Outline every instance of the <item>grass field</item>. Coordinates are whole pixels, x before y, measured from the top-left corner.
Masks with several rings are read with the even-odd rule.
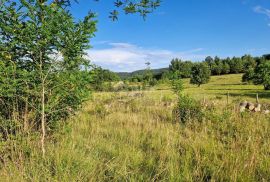
[[[262,86],[246,85],[241,83],[241,75],[213,76],[211,82],[200,87],[189,85],[185,79],[185,93],[199,100],[205,99],[210,102],[216,102],[216,108],[201,122],[191,122],[184,125],[173,122],[172,110],[177,101],[177,97],[172,92],[167,84],[161,84],[138,95],[133,92],[109,93],[95,93],[90,101],[85,103],[82,111],[70,119],[69,123],[59,127],[59,131],[48,139],[46,144],[47,148],[46,158],[42,159],[38,141],[34,138],[28,138],[21,143],[16,143],[9,141],[1,147],[13,146],[10,156],[0,158],[4,163],[0,170],[0,180],[7,181],[270,181],[270,117],[262,114],[248,113],[241,115],[235,111],[240,100],[246,100],[255,101],[258,92],[261,103],[270,103],[270,92],[264,91]],[[229,91],[229,105],[227,105],[227,95]]]

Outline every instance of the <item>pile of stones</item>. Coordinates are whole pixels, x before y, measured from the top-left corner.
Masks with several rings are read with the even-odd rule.
[[[240,103],[239,108],[239,109],[241,113],[244,112],[248,111],[251,112],[261,112],[265,114],[269,114],[270,112],[269,110],[262,110],[262,105],[258,103],[254,104],[252,102],[244,101]]]

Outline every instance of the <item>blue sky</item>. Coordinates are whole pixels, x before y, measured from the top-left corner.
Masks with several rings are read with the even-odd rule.
[[[93,48],[87,51],[88,55],[92,62],[104,68],[116,71],[132,71],[145,68],[145,62],[150,60],[152,68],[159,68],[168,66],[172,58],[177,57],[184,60],[201,61],[208,55],[212,56],[216,55],[222,57],[241,56],[245,54],[250,54],[255,56],[270,53],[270,0],[163,0],[162,5],[144,21],[141,17],[133,15],[126,16],[122,14],[117,22],[112,22],[108,17],[109,13],[113,8],[113,0],[102,0],[99,2],[94,2],[90,0],[81,0],[79,4],[74,4],[71,11],[77,19],[81,18],[90,10],[98,14],[98,30],[95,38],[91,39],[91,44]]]

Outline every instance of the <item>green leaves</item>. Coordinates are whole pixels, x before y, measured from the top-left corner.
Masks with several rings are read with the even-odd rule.
[[[45,104],[45,118],[51,123],[65,118],[71,113],[70,109],[75,111],[88,95],[89,91],[88,85],[80,69],[83,65],[87,66],[88,62],[83,59],[84,51],[89,48],[89,42],[91,37],[93,37],[96,30],[96,24],[95,15],[91,12],[86,15],[84,19],[80,21],[76,21],[70,13],[64,8],[67,4],[63,1],[56,3],[49,3],[49,1],[19,0],[17,4],[6,1],[0,7],[1,12],[3,12],[0,23],[0,100],[6,104],[0,105],[0,117],[7,119],[14,119],[15,112],[17,120],[23,120],[25,113],[32,112],[34,116],[33,123],[40,123],[41,107]],[[43,104],[42,94],[46,97]]]
[[[115,7],[122,10],[126,14],[135,14],[137,13],[145,19],[148,14],[153,12],[156,8],[160,6],[161,2],[160,0],[142,0],[138,1],[132,0],[116,0],[114,3]],[[119,12],[118,10],[114,10],[110,12],[109,18],[111,18],[113,22],[114,21],[118,20]]]
[[[254,84],[259,84],[257,85],[262,84],[264,86],[265,90],[270,90],[270,61],[266,61],[265,59],[265,61],[258,65],[256,67],[253,74],[253,80]]]
[[[198,63],[194,65],[191,70],[191,76],[190,83],[193,84],[197,84],[199,86],[203,84],[208,83],[210,79],[211,72],[207,64],[205,63]]]

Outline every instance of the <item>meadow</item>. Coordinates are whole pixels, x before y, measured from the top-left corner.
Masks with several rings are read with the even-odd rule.
[[[207,114],[202,122],[190,122],[183,124],[174,121],[172,112],[177,102],[177,96],[172,92],[168,83],[162,83],[146,91],[122,92],[104,92],[94,93],[91,99],[84,103],[82,110],[72,117],[66,122],[62,122],[46,142],[46,158],[42,158],[39,145],[38,135],[22,136],[20,141],[10,139],[1,144],[1,154],[0,181],[7,181],[270,181],[270,116],[259,113],[246,113],[240,114],[237,110],[240,101],[245,100],[255,102],[257,92],[259,96],[259,100],[266,108],[270,102],[270,91],[264,91],[262,86],[247,85],[241,82],[241,74],[213,76],[210,82],[200,87],[190,85],[188,79],[184,80],[185,86],[184,93],[200,101],[211,103],[213,108]],[[229,92],[229,100],[226,99]]]

